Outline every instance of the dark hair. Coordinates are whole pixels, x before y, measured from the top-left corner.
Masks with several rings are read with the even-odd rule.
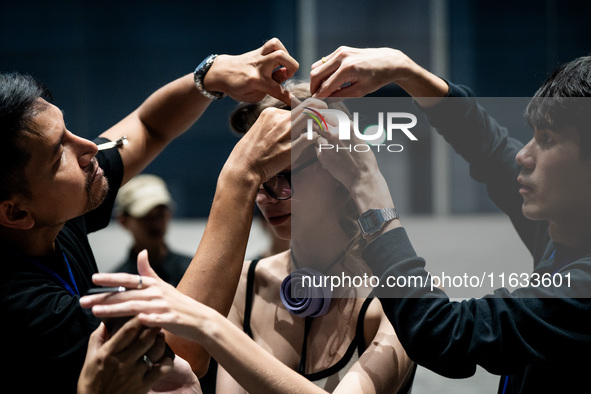
[[[568,126],[576,127],[580,135],[580,151],[582,157],[587,157],[591,152],[591,130],[586,130],[591,128],[591,56],[584,56],[576,59],[559,67],[543,84],[538,90],[528,105],[525,114],[526,121],[532,128],[558,130]]]
[[[26,150],[22,140],[23,134],[28,133],[35,135],[40,135],[33,129],[32,118],[43,109],[43,104],[37,100],[38,98],[51,99],[51,94],[43,85],[30,76],[17,73],[1,73],[0,78],[0,130],[2,141],[0,145],[0,201],[4,201],[16,193],[30,196],[30,190],[24,176],[24,170],[30,159],[30,153]]]

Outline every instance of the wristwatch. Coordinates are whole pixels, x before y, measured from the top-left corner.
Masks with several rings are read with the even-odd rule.
[[[215,59],[219,55],[215,54],[211,54],[200,63],[197,67],[194,72],[194,79],[196,87],[202,95],[209,99],[214,100],[218,100],[224,98],[225,94],[221,92],[215,92],[209,91],[204,88],[203,81],[206,74],[209,70]]]
[[[371,235],[375,233],[381,229],[384,225],[386,223],[392,220],[400,218],[395,208],[382,208],[380,209],[371,209],[363,213],[358,220],[359,225],[363,236]]]

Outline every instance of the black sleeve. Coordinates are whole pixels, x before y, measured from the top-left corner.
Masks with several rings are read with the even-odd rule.
[[[85,215],[86,227],[89,233],[105,228],[109,224],[116,196],[122,182],[123,176],[123,164],[119,152],[117,148],[99,151],[96,157],[108,181],[109,189],[105,200],[99,207]],[[93,141],[98,144],[110,141],[105,138],[98,138]]]
[[[380,283],[374,290],[409,357],[419,364],[447,377],[458,378],[472,376],[478,364],[494,374],[511,374],[533,364],[541,365],[556,364],[557,360],[568,363],[573,354],[585,354],[591,350],[591,334],[585,325],[580,323],[591,317],[591,303],[589,298],[576,298],[578,290],[589,289],[591,285],[590,259],[573,262],[562,274],[571,273],[571,286],[557,289],[527,287],[511,292],[503,288],[486,297],[458,302],[451,301],[444,292],[436,288],[431,291],[424,260],[417,256],[403,228],[398,228],[381,235],[368,245],[362,254],[364,259],[380,279]],[[389,287],[388,278],[406,277],[409,284],[413,278],[425,286]]]
[[[496,120],[488,115],[484,108],[478,105],[471,91],[467,87],[458,86],[448,82],[450,90],[448,96],[439,104],[433,107],[421,109],[427,117],[430,123],[445,139],[470,165],[470,174],[476,181],[485,183],[489,195],[493,201],[502,211],[508,215],[522,240],[533,255],[538,224],[525,218],[522,213],[522,198],[518,191],[520,187],[516,179],[521,169],[515,160],[516,153],[524,146],[521,142],[509,136],[507,129],[499,125]]]

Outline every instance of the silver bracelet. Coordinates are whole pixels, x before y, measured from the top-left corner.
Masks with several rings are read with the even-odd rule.
[[[206,74],[209,70],[215,59],[219,55],[215,54],[211,54],[200,63],[197,67],[194,72],[194,79],[195,85],[199,92],[204,96],[209,99],[214,100],[220,100],[226,96],[223,92],[212,92],[205,89],[203,84],[203,80]]]

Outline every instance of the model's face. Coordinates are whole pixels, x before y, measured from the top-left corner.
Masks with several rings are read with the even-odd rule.
[[[96,159],[97,147],[93,142],[76,136],[66,129],[62,112],[55,106],[45,102],[45,106],[32,120],[35,132],[40,133],[40,137],[27,137],[26,143],[27,149],[31,154],[31,159],[25,170],[25,175],[32,193],[32,197],[26,200],[27,208],[35,220],[35,224],[39,226],[50,226],[60,224],[99,206],[104,199],[108,190],[108,184]]]
[[[292,198],[285,200],[278,200],[269,195],[262,185],[259,190],[256,202],[264,217],[271,226],[277,237],[281,239],[291,239],[299,236],[291,231],[309,231],[313,229],[310,225],[318,228],[319,221],[335,223],[332,219],[343,213],[339,211],[338,203],[342,196],[336,196],[339,183],[323,168],[317,160],[314,150],[310,150],[311,155],[305,155],[298,159],[291,169]],[[292,216],[293,211],[297,214]]]
[[[591,199],[591,158],[581,158],[579,145],[580,141],[579,132],[571,126],[558,131],[536,129],[533,138],[516,156],[516,161],[523,168],[517,180],[522,185],[519,191],[523,198],[522,212],[527,218],[535,220],[547,220],[552,222],[568,224],[570,220],[579,221],[583,218],[591,217],[591,207],[589,203]]]

